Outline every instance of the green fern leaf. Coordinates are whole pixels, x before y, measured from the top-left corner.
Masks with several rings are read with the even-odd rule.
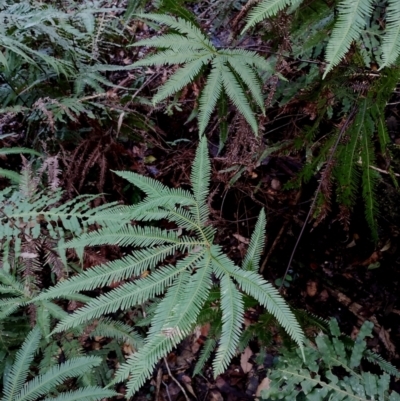
[[[142,17],[164,24],[184,35],[181,39],[176,38],[177,34],[168,34],[157,38],[140,41],[135,45],[149,45],[165,49],[161,52],[138,61],[128,68],[152,65],[179,64],[185,64],[169,78],[153,98],[153,103],[157,103],[178,92],[185,86],[194,80],[201,70],[211,62],[211,70],[199,100],[199,112],[198,116],[200,137],[204,132],[222,92],[223,87],[237,109],[242,113],[254,132],[258,133],[257,123],[246,94],[247,90],[254,99],[256,104],[264,113],[264,107],[261,89],[261,83],[258,76],[257,68],[264,69],[271,72],[271,66],[254,52],[240,50],[217,50],[202,31],[188,20],[158,14],[149,14]]]
[[[242,29],[242,34],[251,27],[255,26],[259,22],[267,18],[276,15],[280,11],[286,8],[287,6],[292,5],[293,8],[298,5],[299,5],[302,0],[263,0],[249,13],[246,24],[243,30]]]
[[[206,84],[203,90],[199,99],[199,114],[198,118],[199,126],[199,135],[202,136],[210,120],[212,112],[214,109],[221,94],[222,90],[222,63],[218,58],[213,60],[212,65],[212,71],[211,71]]]
[[[213,362],[214,377],[215,377],[224,372],[230,361],[234,355],[240,339],[241,329],[243,322],[244,309],[242,297],[235,285],[231,280],[228,275],[224,275],[221,279],[221,298],[222,320],[222,330],[220,342],[216,356]]]
[[[95,386],[88,386],[75,391],[70,391],[62,394],[56,397],[46,398],[42,401],[99,401],[107,399],[111,399],[118,394],[114,391],[105,389]]]
[[[33,360],[35,352],[39,344],[41,337],[40,330],[36,328],[28,334],[28,335],[21,348],[16,355],[15,361],[11,368],[10,372],[5,376],[4,380],[3,397],[0,401],[15,401],[17,395],[21,390],[29,372],[30,365]]]
[[[387,18],[385,30],[385,34],[383,39],[382,50],[382,56],[383,62],[380,67],[380,69],[391,65],[395,63],[400,54],[400,23],[399,25],[400,17],[400,2],[396,0],[389,0],[386,12]]]
[[[196,202],[196,206],[192,207],[192,211],[195,216],[199,224],[206,224],[208,217],[208,208],[206,204],[206,200],[209,190],[209,184],[211,172],[211,165],[208,156],[207,141],[206,137],[202,137],[199,145],[196,151],[196,156],[193,165],[191,175],[191,180],[192,188]]]
[[[167,98],[173,94],[178,92],[188,84],[193,81],[200,71],[202,67],[208,63],[211,59],[212,55],[208,54],[196,60],[189,62],[183,67],[181,68],[174,74],[168,79],[167,83],[162,86],[152,100],[153,104],[156,104]]]
[[[232,101],[237,108],[243,115],[255,134],[258,135],[258,125],[250,106],[246,98],[245,94],[243,90],[240,86],[236,78],[229,68],[225,64],[222,67],[222,79],[225,92]]]
[[[323,78],[340,62],[347,51],[349,50],[351,43],[359,37],[361,31],[365,26],[365,18],[372,13],[373,5],[373,0],[358,0],[350,1],[344,0],[338,5],[339,14],[339,18],[335,25],[327,46],[325,59],[328,65],[324,73]]]
[[[197,362],[193,371],[193,376],[194,376],[200,373],[203,369],[206,362],[210,357],[216,346],[216,340],[212,338],[208,338],[205,342],[201,351],[200,356]]]
[[[85,271],[59,284],[35,298],[33,302],[44,302],[48,299],[63,297],[80,299],[87,304],[70,315],[60,314],[58,310],[49,310],[50,315],[57,316],[61,319],[54,332],[76,328],[105,315],[129,309],[149,301],[154,301],[152,311],[147,321],[151,324],[146,342],[118,371],[114,382],[128,379],[128,396],[132,396],[150,375],[156,363],[193,330],[198,321],[204,318],[203,307],[209,302],[213,272],[220,281],[220,291],[213,290],[213,294],[220,294],[222,308],[217,313],[222,319],[222,328],[214,329],[214,335],[221,333],[217,360],[214,365],[217,375],[224,369],[235,352],[239,342],[244,310],[242,295],[234,282],[247,294],[259,300],[278,320],[293,339],[301,345],[301,331],[290,310],[274,288],[254,272],[240,269],[222,253],[221,248],[213,244],[216,230],[208,222],[207,199],[211,166],[207,151],[207,139],[202,137],[195,159],[191,176],[192,192],[167,188],[153,180],[132,173],[118,172],[148,195],[141,203],[131,207],[115,207],[101,211],[98,217],[101,221],[120,219],[120,226],[107,226],[97,232],[81,235],[82,241],[74,240],[63,247],[93,245],[111,243],[144,248],[132,252],[129,256]],[[258,264],[264,236],[265,214],[261,212],[245,264],[253,263]],[[187,236],[152,227],[132,226],[130,220],[137,215],[141,221],[167,219],[187,231]],[[122,280],[133,280],[91,300],[78,294],[79,291],[90,290]],[[100,322],[98,328],[99,332],[122,338],[129,330],[125,325],[115,332]],[[170,254],[182,257],[173,265],[158,265]],[[149,269],[150,274],[140,278]]]
[[[265,235],[266,218],[264,210],[262,209],[259,216],[254,230],[251,237],[249,246],[247,252],[243,261],[242,266],[243,270],[256,272],[258,270],[261,256],[264,247]]]
[[[212,246],[211,251],[213,258],[213,266],[217,275],[227,274],[235,280],[245,293],[253,297],[271,313],[290,336],[299,346],[302,351],[304,339],[302,331],[296,320],[295,316],[277,290],[269,283],[264,280],[260,275],[250,271],[243,271],[236,266],[223,254],[218,246]]]

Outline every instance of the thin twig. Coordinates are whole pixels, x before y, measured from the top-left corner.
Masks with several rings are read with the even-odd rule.
[[[292,262],[296,251],[303,234],[306,226],[310,218],[312,213],[319,193],[321,189],[322,184],[325,178],[325,173],[330,170],[326,167],[322,175],[313,200],[299,235],[297,239],[289,260],[287,267],[280,286],[278,291],[281,291]],[[334,145],[331,151],[328,159],[326,164],[328,167],[332,163],[334,154],[341,139],[343,134],[352,120],[357,110],[355,105],[340,130],[338,136]]]
[[[179,382],[172,374],[169,367],[168,363],[165,357],[163,358],[169,375],[172,379],[178,386],[181,390],[182,392],[185,397],[186,401],[190,401],[190,399],[187,394],[185,390],[181,384]]]

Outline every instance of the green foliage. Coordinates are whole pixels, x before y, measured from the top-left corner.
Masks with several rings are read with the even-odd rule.
[[[400,400],[400,396],[394,392],[389,392],[390,373],[399,377],[400,373],[391,365],[386,362],[378,364],[386,373],[377,375],[361,370],[361,360],[365,358],[369,359],[370,352],[366,348],[365,338],[371,335],[373,325],[369,321],[363,324],[355,341],[351,341],[348,337],[342,336],[336,320],[331,319],[330,324],[331,336],[320,334],[315,339],[315,345],[309,343],[305,350],[305,361],[300,357],[299,353],[291,351],[284,352],[269,374],[271,380],[270,389],[261,391],[262,400],[274,400],[281,399],[290,401],[303,399],[312,400],[382,400]]]
[[[112,217],[120,219],[120,227],[115,230],[106,229],[82,235],[78,240],[67,243],[67,247],[80,247],[84,245],[117,244],[138,248],[133,254],[112,262],[95,267],[59,284],[38,296],[34,302],[65,297],[135,277],[136,279],[90,301],[85,306],[61,321],[56,328],[56,332],[78,327],[94,319],[121,310],[125,310],[164,294],[163,298],[157,305],[146,342],[118,371],[115,381],[128,380],[128,396],[135,393],[151,373],[158,360],[172,350],[175,345],[191,332],[212,289],[212,273],[219,281],[221,299],[222,321],[221,335],[217,352],[213,365],[215,376],[223,372],[235,352],[239,342],[244,310],[242,291],[250,295],[268,310],[301,348],[303,340],[302,332],[293,314],[276,289],[256,273],[257,266],[249,264],[249,257],[258,262],[264,237],[265,214],[261,212],[249,249],[250,255],[245,261],[245,269],[237,266],[225,256],[220,246],[213,244],[215,231],[208,223],[207,195],[210,176],[210,163],[207,152],[207,143],[204,137],[197,150],[191,176],[192,190],[171,189],[152,179],[130,172],[116,173],[142,190],[148,196],[136,206],[114,208],[97,214],[98,219]],[[129,221],[158,221],[166,219],[176,224],[177,229],[166,230],[151,226],[131,225]],[[176,264],[159,265],[168,256],[178,252],[183,256]]]
[[[0,4],[0,96],[1,112],[23,113],[30,123],[41,122],[51,132],[55,132],[60,122],[71,120],[77,122],[80,115],[85,115],[90,118],[95,118],[94,113],[96,109],[88,100],[101,96],[107,88],[117,87],[104,76],[104,72],[124,69],[122,67],[104,64],[107,47],[105,39],[117,33],[122,37],[123,33],[113,23],[116,8],[103,8],[99,2],[85,2],[78,4],[67,1],[57,7],[48,2],[38,2],[34,0],[27,0],[16,2],[4,0]]]
[[[400,30],[398,22],[400,17],[400,3],[396,0],[389,0],[381,4],[372,0],[342,0],[337,6],[337,13],[338,17],[333,29],[326,48],[325,55],[325,60],[327,64],[323,77],[326,77],[329,72],[342,61],[354,41],[365,39],[365,32],[367,29],[367,21],[377,8],[381,13],[380,20],[380,29],[375,31],[374,35],[378,38],[378,41],[381,45],[381,60],[377,60],[381,69],[395,65],[400,53]],[[303,2],[300,0],[263,0],[250,11],[244,30],[254,26],[259,22],[267,18],[275,16],[278,12],[290,6],[291,13]],[[373,58],[373,46],[369,46],[372,42],[369,41],[363,44],[370,49],[363,52],[369,54],[368,59]],[[384,31],[382,29],[382,20],[386,22]],[[382,11],[386,8],[386,12]]]
[[[5,375],[3,387],[1,391],[2,396],[1,401],[33,401],[38,399],[42,399],[46,396],[45,400],[70,401],[94,401],[117,395],[114,391],[95,386],[85,387],[70,391],[59,393],[58,388],[65,380],[82,376],[89,370],[100,364],[101,359],[94,357],[81,357],[68,360],[61,364],[57,364],[44,373],[34,376],[30,371],[41,337],[40,330],[36,328],[29,333],[17,354],[14,362]]]
[[[131,67],[134,68],[142,66],[184,64],[184,66],[177,70],[158,91],[153,98],[153,103],[157,103],[180,91],[191,82],[210,65],[211,67],[207,80],[199,99],[199,111],[198,118],[200,136],[204,133],[219,99],[225,94],[245,118],[256,135],[258,134],[258,124],[253,111],[253,104],[259,107],[264,114],[264,102],[261,87],[259,71],[271,72],[271,64],[254,52],[241,49],[217,49],[207,36],[191,22],[181,18],[174,18],[166,15],[156,14],[146,14],[142,17],[168,26],[177,32],[139,41],[133,46],[150,46],[160,48],[164,50],[134,63]],[[247,94],[251,93],[251,99]]]

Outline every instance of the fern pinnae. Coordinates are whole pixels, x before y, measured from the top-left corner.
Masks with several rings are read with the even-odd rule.
[[[25,384],[25,385],[17,395],[13,401],[32,401],[39,397],[48,393],[51,389],[69,378],[81,376],[90,369],[101,364],[101,359],[97,357],[88,356],[86,357],[79,357],[68,360],[61,365],[54,366],[42,375],[37,376],[33,379]]]
[[[276,15],[280,11],[284,9],[292,3],[296,3],[296,0],[264,0],[252,9],[247,18],[246,24],[241,33],[242,34],[251,27],[255,26],[256,24],[269,17]]]
[[[205,364],[208,359],[209,359],[217,344],[216,340],[213,338],[208,338],[205,342],[200,353],[199,359],[198,360],[193,371],[193,375],[191,376],[194,376],[198,374],[202,371]]]
[[[112,232],[108,228],[83,234],[78,240],[70,241],[62,246],[62,248],[74,248],[78,246],[97,246],[107,244],[111,245],[145,247],[151,247],[166,244],[178,244],[180,241],[177,235],[177,233],[171,230],[163,230],[159,228],[148,226],[144,227],[136,226],[122,226],[118,231]]]
[[[89,291],[98,287],[102,287],[134,276],[138,276],[148,269],[154,268],[160,261],[164,260],[167,256],[171,255],[179,249],[179,245],[174,244],[157,247],[150,250],[142,250],[136,251],[134,255],[130,255],[120,260],[110,262],[106,264],[97,266],[85,271],[78,276],[74,276],[66,281],[61,282],[54,287],[36,297],[35,301],[47,299],[61,298],[79,291]]]
[[[33,360],[35,352],[39,344],[41,337],[39,328],[34,328],[28,335],[22,346],[16,355],[15,361],[11,368],[10,372],[4,377],[3,397],[0,401],[15,401],[17,395],[21,390],[29,372],[30,365]]]
[[[258,136],[258,126],[257,121],[255,117],[248,101],[245,94],[239,84],[235,76],[231,71],[228,66],[222,64],[222,76],[223,86],[227,94],[232,101],[235,106],[240,112],[244,117],[252,129],[255,135]]]
[[[150,19],[159,23],[164,24],[178,31],[183,34],[187,35],[188,39],[191,39],[196,42],[204,44],[202,45],[209,50],[216,51],[215,47],[210,40],[206,37],[204,35],[200,29],[190,22],[182,18],[175,18],[165,14],[144,14],[140,15],[145,19]]]
[[[372,13],[373,5],[373,0],[354,0],[350,1],[344,0],[338,5],[339,13],[339,18],[333,29],[331,36],[327,45],[325,58],[328,65],[323,75],[323,78],[338,64],[349,49],[352,42],[358,38],[362,29],[365,25],[365,17]]]
[[[90,337],[100,336],[103,337],[107,337],[122,341],[131,345],[137,349],[141,348],[143,344],[143,338],[130,326],[122,322],[110,319],[111,318],[105,318],[99,320],[94,331],[90,333]]]
[[[302,331],[294,315],[276,288],[266,281],[257,273],[250,271],[243,271],[232,263],[222,252],[220,246],[211,246],[212,259],[214,270],[217,275],[222,275],[227,274],[235,280],[243,291],[254,298],[272,314],[289,335],[298,345],[303,353],[303,345],[304,339]]]
[[[240,339],[241,328],[244,320],[244,307],[241,293],[237,289],[235,285],[230,279],[229,275],[224,275],[221,279],[221,298],[222,320],[222,331],[215,359],[214,358],[213,365],[214,377],[215,377],[224,372],[230,361],[234,355]]]
[[[257,222],[251,237],[249,246],[244,259],[242,263],[242,269],[257,272],[259,265],[261,256],[264,246],[265,238],[265,234],[266,218],[264,209],[261,209]]]
[[[100,401],[106,399],[110,399],[118,395],[115,391],[107,390],[97,386],[89,386],[73,391],[67,392],[55,397],[47,398],[43,399],[43,401]]]
[[[141,40],[131,45],[134,46],[152,46],[156,47],[169,49],[173,48],[176,51],[180,51],[182,52],[198,50],[204,50],[204,46],[202,43],[193,40],[181,35],[175,34],[166,34],[168,35],[163,35],[152,38],[146,39]]]
[[[378,70],[380,70],[391,65],[395,63],[400,54],[400,23],[399,25],[400,17],[400,2],[396,0],[388,0],[388,4],[386,12],[387,17],[385,29],[385,33],[383,38],[382,51],[382,56],[383,62]]]
[[[172,285],[168,289],[165,296],[158,305],[154,314],[154,318],[152,322],[151,326],[149,330],[149,339],[153,336],[159,335],[163,328],[167,320],[171,315],[174,308],[178,305],[183,294],[190,280],[191,274],[189,271],[184,271],[177,277]]]
[[[129,69],[134,69],[139,67],[150,66],[156,65],[157,66],[180,64],[197,60],[200,56],[204,56],[208,54],[205,51],[204,54],[199,54],[199,52],[193,53],[194,52],[183,53],[179,53],[174,50],[165,50],[167,51],[158,52],[157,54],[149,56],[136,62],[129,66]]]
[[[253,97],[253,98],[264,114],[265,113],[264,102],[260,84],[259,78],[253,68],[246,63],[234,62],[236,63],[230,62],[229,64],[231,69],[235,71],[240,78],[246,85]]]
[[[201,139],[196,151],[196,156],[193,165],[190,179],[196,205],[191,209],[194,209],[193,214],[195,214],[199,224],[205,224],[208,218],[208,210],[206,202],[209,190],[209,184],[211,172],[211,165],[208,157],[207,140],[204,136]]]
[[[201,95],[199,99],[199,113],[198,117],[199,131],[199,135],[202,136],[209,122],[213,111],[222,92],[222,62],[217,58],[212,61],[212,69],[207,79],[207,83],[203,89]]]
[[[162,268],[146,277],[124,285],[94,299],[76,312],[59,323],[53,332],[59,332],[66,329],[76,327],[85,322],[91,319],[100,317],[106,314],[115,312],[119,309],[124,310],[135,305],[139,304],[160,294],[165,291],[165,288],[171,285],[177,275],[191,266],[203,255],[200,253],[194,253],[179,261],[176,266],[169,265]]]
[[[183,67],[182,67],[171,76],[168,80],[158,91],[154,96],[152,100],[153,104],[156,104],[167,98],[173,94],[178,92],[191,82],[192,82],[199,73],[203,66],[207,64],[210,60],[212,56],[208,54],[196,60],[189,62]]]

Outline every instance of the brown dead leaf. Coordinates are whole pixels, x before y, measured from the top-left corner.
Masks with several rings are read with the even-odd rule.
[[[239,234],[235,233],[236,234],[232,234],[234,238],[235,238],[240,242],[244,243],[245,244],[249,244],[250,240],[249,239],[244,237]]]
[[[257,388],[255,397],[260,398],[261,396],[261,392],[262,390],[266,390],[270,388],[270,382],[271,382],[269,378],[267,377],[265,377],[261,382]]]
[[[241,354],[240,363],[242,369],[245,374],[250,372],[252,370],[253,366],[252,364],[248,362],[251,357],[253,354],[253,353],[249,347],[246,347],[243,353]]]
[[[385,347],[391,354],[395,354],[396,349],[390,338],[390,335],[389,331],[386,330],[381,327],[381,328],[378,335]]]

